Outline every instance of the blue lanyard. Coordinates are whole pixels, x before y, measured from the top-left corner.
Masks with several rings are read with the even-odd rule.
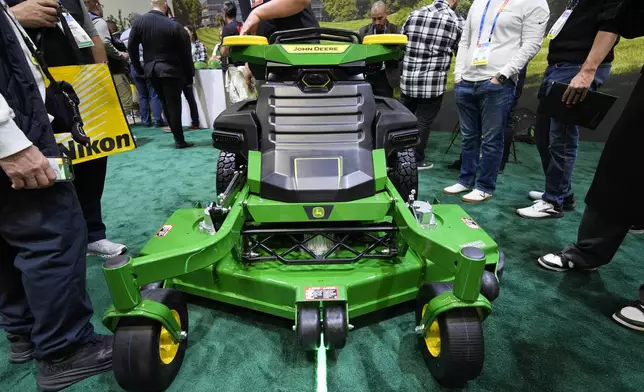
[[[389,24],[387,24],[384,29],[383,34],[386,34],[387,29],[388,25]],[[374,25],[372,34],[374,34],[375,36],[376,32],[376,28]]]
[[[480,24],[479,33],[478,35],[477,46],[480,44],[484,26],[487,13],[492,0],[488,0],[488,1],[484,10]],[[492,38],[498,19],[500,15],[506,7],[510,0],[506,0],[501,6],[498,11],[494,19],[492,27],[490,32],[489,41],[487,42],[491,42]]]

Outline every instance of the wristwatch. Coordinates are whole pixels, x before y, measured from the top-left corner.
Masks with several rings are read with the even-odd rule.
[[[496,74],[495,77],[499,82],[500,84],[504,84],[508,81],[508,77],[507,77],[499,72],[499,73]]]

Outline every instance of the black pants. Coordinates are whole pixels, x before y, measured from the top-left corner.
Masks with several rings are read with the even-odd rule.
[[[587,205],[578,230],[578,237],[577,242],[566,248],[563,252],[568,259],[574,263],[576,267],[587,268],[595,268],[610,262],[621,245],[630,228],[630,224],[624,221],[616,220],[612,217],[598,212],[589,205]]]
[[[394,93],[394,89],[390,85],[386,73],[383,69],[372,73],[367,74],[367,81],[371,84],[374,95],[392,98]]]
[[[192,85],[185,85],[183,89],[183,93],[189,105],[191,118],[191,122],[193,126],[199,126],[199,113],[197,103],[194,94]]]
[[[86,290],[86,268],[87,232],[81,209],[73,185],[68,183],[59,183],[50,188],[39,190],[29,190],[13,191],[2,173],[0,177],[0,265],[0,302],[1,326],[7,333],[29,335],[36,347],[34,358],[39,359],[54,354],[58,355],[78,344],[82,344],[93,331],[90,321],[93,313],[91,303]]]
[[[425,152],[430,134],[431,127],[441,108],[443,97],[443,95],[431,98],[416,98],[401,94],[401,103],[416,115],[418,129],[420,133],[420,143],[415,147],[416,153],[416,158],[419,163],[425,160]]]
[[[185,84],[184,80],[180,78],[161,78],[154,76],[151,79],[152,84],[160,99],[163,107],[164,114],[174,137],[176,143],[181,143],[185,142],[182,124],[182,109],[181,94]]]
[[[106,228],[103,222],[101,203],[107,170],[107,157],[74,165],[75,178],[74,183],[87,228],[87,240],[89,244],[106,238]]]

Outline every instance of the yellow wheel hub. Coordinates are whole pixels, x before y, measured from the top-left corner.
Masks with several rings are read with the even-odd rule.
[[[435,358],[440,356],[441,350],[441,343],[440,328],[437,320],[434,320],[431,325],[425,337],[425,344],[430,354]],[[423,309],[422,315],[424,316],[427,306],[426,304]]]
[[[159,353],[160,359],[163,363],[167,365],[173,362],[177,354],[180,345],[179,343],[175,343],[170,333],[166,328],[162,326],[161,329],[159,339]],[[177,311],[171,310],[172,313],[180,328],[181,326],[180,318]]]

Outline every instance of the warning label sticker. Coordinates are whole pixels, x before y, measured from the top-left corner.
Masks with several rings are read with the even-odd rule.
[[[164,225],[156,234],[157,237],[163,237],[168,234],[168,233],[173,227],[173,225]]]
[[[465,217],[461,220],[471,229],[480,229],[480,226],[472,219],[468,217]]]
[[[330,286],[323,287],[305,287],[305,300],[309,301],[318,300],[336,300],[339,298],[338,291],[338,287]]]

